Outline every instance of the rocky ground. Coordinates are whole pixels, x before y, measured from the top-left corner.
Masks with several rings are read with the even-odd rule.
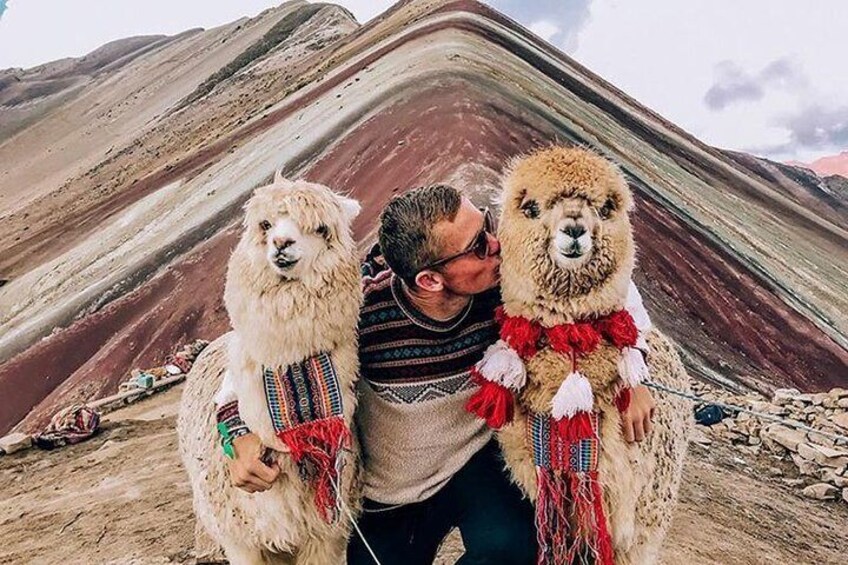
[[[102,432],[85,443],[48,452],[31,449],[0,457],[0,563],[198,563],[189,485],[176,452],[175,417],[181,386],[177,387],[105,416]],[[748,438],[758,438],[746,417],[701,430],[691,446],[680,497],[663,560],[666,565],[689,562],[704,564],[844,563],[844,548],[848,546],[848,504],[834,500],[817,500],[806,497],[801,487],[821,482],[819,472],[801,475],[790,454],[808,453],[801,445],[817,445],[801,439],[791,452],[768,448],[786,438],[772,431],[762,432],[762,445]],[[437,563],[453,563],[462,550],[458,536],[447,541]],[[839,391],[832,396],[810,396],[811,413],[845,413],[826,407],[824,398],[841,397]],[[808,409],[804,395],[788,402],[788,412]]]
[[[737,405],[758,413],[781,419],[822,431],[820,434],[775,422],[744,412],[740,412],[710,427],[695,440],[706,446],[712,445],[712,438],[732,445],[742,459],[749,457],[763,458],[772,463],[767,470],[768,475],[800,490],[804,497],[820,500],[839,500],[848,504],[848,411],[848,389],[836,388],[828,392],[803,394],[796,389],[777,389],[770,401],[758,395],[736,396],[696,385],[701,392],[717,401]]]

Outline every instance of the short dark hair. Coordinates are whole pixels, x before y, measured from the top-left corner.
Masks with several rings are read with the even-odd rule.
[[[386,262],[390,268],[410,286],[414,286],[415,275],[429,264],[439,260],[442,247],[431,229],[440,221],[454,221],[461,205],[461,195],[457,189],[443,184],[438,184],[416,188],[392,199],[386,206],[381,215],[379,234],[379,244]]]

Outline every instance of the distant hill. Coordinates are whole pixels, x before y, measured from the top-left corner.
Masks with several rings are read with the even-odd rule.
[[[844,151],[839,154],[820,158],[808,164],[797,162],[789,162],[790,165],[800,166],[812,170],[817,174],[824,177],[834,175],[839,175],[844,178],[848,178],[848,151]]]

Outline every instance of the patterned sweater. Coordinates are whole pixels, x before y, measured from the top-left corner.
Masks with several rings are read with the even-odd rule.
[[[402,289],[400,280],[387,270],[372,280],[366,279],[365,299],[360,318],[360,402],[357,415],[363,445],[365,497],[386,504],[403,504],[424,500],[440,489],[492,436],[484,421],[467,412],[463,407],[475,388],[468,372],[481,358],[484,350],[496,340],[498,332],[493,313],[500,300],[497,288],[473,297],[465,309],[452,319],[445,321],[434,320],[421,313],[410,302]]]

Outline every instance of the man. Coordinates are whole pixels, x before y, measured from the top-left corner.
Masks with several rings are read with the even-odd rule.
[[[479,210],[451,186],[437,185],[413,190],[392,200],[382,213],[379,234],[380,249],[389,268],[364,279],[365,298],[360,317],[360,402],[357,414],[363,449],[365,510],[358,523],[362,534],[383,564],[431,564],[444,537],[454,527],[459,529],[466,551],[458,563],[535,563],[536,543],[533,508],[507,476],[497,445],[485,423],[463,408],[474,388],[468,372],[498,335],[494,312],[499,302],[500,249],[489,214]],[[262,448],[257,437],[249,433],[233,441],[236,458],[229,463],[233,483],[253,493],[269,488],[279,471],[261,462]],[[641,441],[649,430],[653,400],[646,387],[637,388],[623,421],[627,441]],[[354,565],[374,562],[359,536],[352,536],[347,561]]]

